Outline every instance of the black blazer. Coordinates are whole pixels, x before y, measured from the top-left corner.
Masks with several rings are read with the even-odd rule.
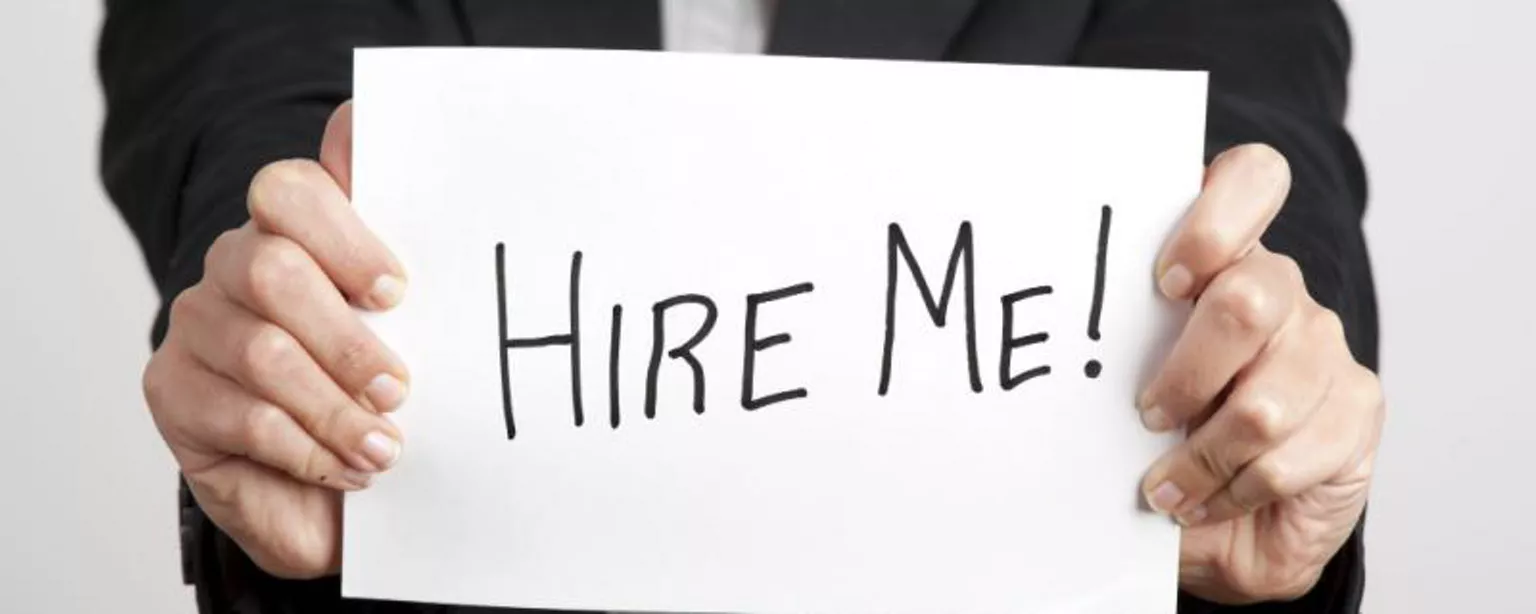
[[[201,277],[202,256],[216,235],[246,221],[245,188],[257,168],[287,157],[314,157],[328,113],[351,95],[351,49],[364,46],[473,45],[657,49],[661,41],[658,3],[633,0],[108,0],[98,57],[108,108],[101,149],[101,173],[111,197],[137,238],[164,304]],[[1246,141],[1270,142],[1291,160],[1295,186],[1264,244],[1299,261],[1313,296],[1340,315],[1356,358],[1374,369],[1377,362],[1377,323],[1371,274],[1360,224],[1367,192],[1359,155],[1343,126],[1351,48],[1345,21],[1333,0],[780,0],[768,49],[777,54],[981,62],[1202,69],[1212,71],[1206,156]],[[339,601],[337,580],[281,581],[262,572],[200,512],[182,487],[183,577],[195,585],[202,612],[456,612],[473,610],[406,604]],[[1181,594],[1180,612],[1357,612],[1363,586],[1361,529],[1356,530],[1310,593],[1296,602],[1224,609]],[[168,311],[162,307],[151,337],[156,345],[164,335]]]

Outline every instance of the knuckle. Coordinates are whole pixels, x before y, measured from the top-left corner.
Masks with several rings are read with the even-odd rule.
[[[242,452],[259,449],[272,443],[281,435],[282,422],[288,418],[280,408],[263,403],[252,407],[246,412],[242,426],[242,430],[237,439],[243,447]]]
[[[1353,375],[1349,378],[1351,383],[1348,387],[1350,403],[1354,408],[1377,410],[1384,408],[1385,402],[1383,389],[1379,379],[1375,373],[1364,367],[1357,364],[1352,367]]]
[[[1289,490],[1290,470],[1282,463],[1267,457],[1252,462],[1246,470],[1252,474],[1254,488],[1234,490],[1232,499],[1245,511],[1252,512],[1270,499],[1282,496]]]
[[[1362,394],[1366,405],[1375,408],[1384,408],[1386,404],[1384,391],[1380,380],[1375,373],[1361,366],[1357,366],[1365,382],[1362,386]]]
[[[1232,271],[1219,278],[1216,284],[1209,293],[1214,308],[1223,322],[1240,334],[1265,334],[1277,328],[1283,315],[1279,303],[1261,283],[1249,274],[1239,271]]]
[[[243,511],[241,506],[243,486],[242,480],[229,479],[225,476],[212,476],[207,472],[194,472],[185,476],[201,507],[209,511],[211,515],[218,512],[223,522],[233,522],[237,526],[243,523]]]
[[[1341,318],[1334,311],[1319,306],[1310,319],[1314,338],[1321,340],[1336,340],[1341,341],[1345,339],[1345,329]]]
[[[1224,232],[1212,220],[1195,220],[1184,230],[1185,242],[1184,246],[1186,261],[1193,263],[1204,263],[1204,266],[1213,268],[1223,265],[1240,249],[1239,238],[1228,232]]]
[[[321,412],[311,425],[315,434],[324,440],[338,443],[346,439],[344,434],[349,425],[351,414],[351,408],[345,405],[337,405],[330,406]]]
[[[147,363],[141,378],[141,387],[144,398],[152,413],[158,413],[164,406],[165,401],[170,393],[168,389],[172,379],[165,374],[166,367],[163,353],[157,352]]]
[[[1236,467],[1219,446],[1211,445],[1199,445],[1191,447],[1190,456],[1196,470],[1205,475],[1209,476],[1219,483],[1225,483],[1236,473]]]
[[[1281,493],[1285,492],[1290,471],[1281,463],[1271,459],[1255,463],[1253,469],[1258,483],[1264,491],[1272,493]]]
[[[199,304],[202,299],[203,290],[201,284],[197,284],[181,292],[173,300],[168,311],[168,326],[175,327],[197,320],[199,312]]]
[[[240,228],[225,231],[216,237],[204,255],[204,272],[216,270],[218,264],[230,258],[235,245],[238,241],[238,235]]]
[[[1298,261],[1286,254],[1276,253],[1271,253],[1273,265],[1282,275],[1285,280],[1295,286],[1300,287],[1305,285],[1304,276],[1303,272]]]
[[[264,226],[270,226],[279,221],[291,200],[290,193],[303,189],[315,176],[314,162],[300,159],[289,159],[270,163],[259,170],[252,180],[247,197],[248,210],[253,220]]]
[[[1239,432],[1237,437],[1249,441],[1271,443],[1276,441],[1284,435],[1285,418],[1281,407],[1266,397],[1250,394],[1246,394],[1232,400],[1233,422]]]
[[[1195,408],[1203,407],[1206,403],[1204,387],[1194,371],[1186,367],[1176,371],[1170,371],[1164,380],[1160,382],[1157,395],[1163,402],[1163,409],[1176,419],[1185,416]]]
[[[267,378],[278,378],[295,363],[301,350],[295,341],[285,332],[275,326],[268,325],[261,328],[246,342],[241,355],[241,368],[249,375],[258,379]]]
[[[296,280],[307,271],[307,255],[296,245],[288,241],[279,239],[265,242],[253,255],[249,267],[249,286],[252,298],[261,303],[260,307],[264,309],[272,308],[283,301],[290,288],[297,287]]]
[[[341,342],[332,359],[332,365],[340,379],[353,383],[358,383],[365,379],[369,373],[375,370],[379,362],[377,350],[371,340],[360,336],[346,339]]]

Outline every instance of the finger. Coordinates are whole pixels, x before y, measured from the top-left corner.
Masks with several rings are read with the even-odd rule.
[[[1217,274],[1251,250],[1279,211],[1289,191],[1291,177],[1289,167],[1284,157],[1268,145],[1250,144],[1231,148],[1214,159],[1207,170],[1203,189],[1160,256],[1156,270],[1159,288],[1167,298],[1184,299],[1196,296]]]
[[[1366,462],[1372,448],[1370,432],[1378,422],[1375,413],[1363,411],[1362,398],[1372,397],[1379,406],[1381,393],[1373,383],[1363,383],[1368,377],[1352,375],[1335,381],[1316,416],[1284,443],[1249,464],[1223,490],[1216,493],[1207,503],[1206,523],[1215,523],[1250,514],[1275,502],[1292,498]],[[1350,372],[1365,372],[1364,368],[1354,365]]]
[[[215,372],[239,382],[247,391],[285,410],[312,436],[354,468],[374,473],[392,466],[400,453],[400,432],[391,422],[361,406],[340,388],[320,367],[298,341],[277,325],[262,320],[250,312],[213,292],[208,292],[177,303],[189,350],[201,362]]]
[[[1242,470],[1225,489],[1219,492],[1205,504],[1206,515],[1195,522],[1214,523],[1248,515],[1270,504],[1293,497],[1323,482],[1331,470],[1332,460],[1324,456],[1336,453],[1337,444],[1319,436],[1317,431],[1308,429],[1292,440],[1288,440],[1280,447],[1261,456]]]
[[[1298,266],[1289,258],[1259,248],[1221,273],[1202,294],[1185,328],[1161,369],[1137,403],[1144,423],[1152,431],[1166,431],[1191,421],[1211,407],[1239,371],[1255,359],[1295,311],[1299,297],[1304,296],[1304,285]]]
[[[352,192],[351,188],[352,168],[352,101],[347,101],[338,107],[328,120],[320,150],[320,163],[350,199]]]
[[[1143,492],[1152,508],[1172,515],[1185,525],[1198,524],[1209,516],[1207,499],[1225,487],[1245,467],[1267,451],[1281,445],[1312,417],[1326,395],[1330,385],[1329,373],[1306,334],[1286,335],[1274,343],[1243,373],[1222,405],[1203,426],[1193,432],[1187,440],[1154,463],[1143,480]]]
[[[199,506],[217,526],[230,536],[258,567],[275,576],[286,579],[309,579],[335,574],[340,567],[341,493],[326,488],[315,488],[299,484],[280,471],[243,458],[232,458],[198,474],[186,476],[189,487]]]
[[[281,471],[304,482],[344,490],[358,490],[367,487],[372,479],[369,475],[352,469],[332,452],[318,442],[283,410],[246,392],[233,382],[208,370],[189,355],[171,350],[158,356],[160,379],[152,389],[162,391],[152,395],[158,423],[166,433],[168,441],[179,442],[173,447],[184,474],[194,475],[228,460],[230,456],[240,456]]]
[[[210,262],[207,274],[212,282],[238,303],[289,332],[342,388],[355,397],[362,395],[376,411],[392,411],[403,402],[407,393],[405,366],[363,322],[326,277],[318,265],[299,245],[284,237],[255,232],[237,233],[219,239],[217,259]]]
[[[308,160],[288,160],[270,164],[261,170],[251,184],[248,203],[252,220],[261,231],[287,237],[302,246],[320,265],[332,282],[355,303],[362,307],[378,310],[391,308],[404,297],[404,270],[391,252],[360,220],[341,186],[319,163]]]

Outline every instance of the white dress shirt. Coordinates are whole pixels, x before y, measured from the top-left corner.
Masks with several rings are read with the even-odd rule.
[[[775,0],[662,0],[662,28],[664,50],[675,51],[750,54],[765,53]]]

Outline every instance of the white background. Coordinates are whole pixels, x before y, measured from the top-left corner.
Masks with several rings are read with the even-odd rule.
[[[1351,121],[1371,175],[1371,210],[1367,222],[1381,295],[1389,418],[1372,504],[1368,535],[1368,612],[1515,612],[1526,608],[1536,534],[1529,530],[1536,404],[1523,394],[1536,341],[1531,305],[1531,230],[1536,227],[1536,202],[1528,188],[1535,173],[1536,41],[1528,32],[1536,7],[1511,0],[1465,0],[1452,6],[1428,0],[1347,0],[1355,31],[1356,63]],[[0,2],[0,284],[0,390],[6,394],[0,449],[0,605],[16,612],[191,612],[191,592],[179,584],[173,466],[141,404],[137,385],[155,300],[135,247],[98,186],[94,156],[102,106],[93,73],[94,36],[101,12],[99,1]]]

